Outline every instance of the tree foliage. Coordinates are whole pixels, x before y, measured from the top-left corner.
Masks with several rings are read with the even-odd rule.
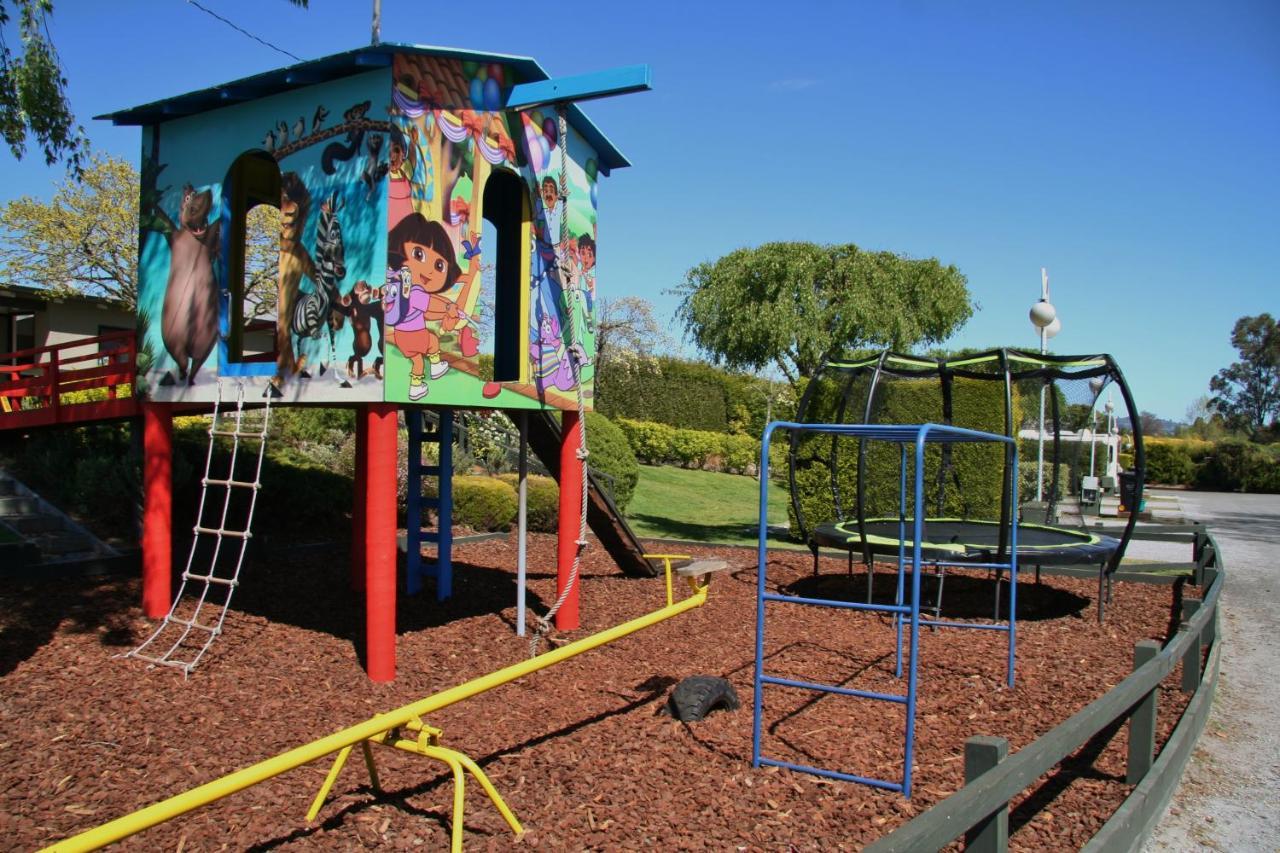
[[[53,0],[0,0],[0,130],[15,159],[21,160],[26,152],[28,138],[33,137],[42,150],[47,166],[64,160],[70,173],[78,178],[90,156],[89,143],[82,126],[77,125],[66,92],[67,81],[63,75],[60,61],[48,29],[48,19],[53,13]],[[4,27],[12,21],[15,14],[17,19],[17,31],[22,44],[21,55],[12,54],[4,37]],[[308,0],[288,0],[294,7],[307,8]]]
[[[132,308],[137,302],[139,175],[131,165],[120,159],[91,154],[78,182],[70,177],[63,180],[49,203],[25,195],[0,207],[0,276],[7,282],[47,289],[57,293],[81,293],[112,299]],[[246,302],[252,304],[251,316],[259,317],[274,314],[278,257],[279,211],[268,205],[260,205],[249,212],[246,243]]]
[[[1238,318],[1230,340],[1239,353],[1240,360],[1221,370],[1210,381],[1210,389],[1214,394],[1212,404],[1216,411],[1225,416],[1230,423],[1256,434],[1270,423],[1274,424],[1280,414],[1280,328],[1269,313]]]
[[[889,252],[868,252],[852,244],[836,245],[776,242],[738,250],[690,269],[677,293],[683,297],[677,313],[694,342],[718,362],[734,368],[757,370],[774,363],[794,386],[801,377],[812,377],[826,360],[848,350],[867,347],[891,347],[904,350],[921,343],[938,343],[947,337],[969,318],[973,312],[966,279],[954,266],[945,266],[935,259],[911,259]]]
[[[49,165],[65,160],[72,174],[79,175],[88,154],[88,142],[82,127],[76,124],[66,93],[66,81],[62,74],[59,59],[48,32],[47,19],[54,9],[51,0],[0,0],[0,130],[14,157],[20,161],[26,152],[28,136],[34,137]],[[3,36],[3,27],[11,22],[11,14],[16,14],[18,31],[22,44],[21,55],[13,54]]]
[[[633,296],[624,296],[612,299],[602,298],[597,306],[595,320],[595,349],[597,362],[603,364],[611,358],[630,356],[646,359],[652,357],[655,349],[662,348],[666,341],[666,335],[654,317],[652,305],[644,298]]]

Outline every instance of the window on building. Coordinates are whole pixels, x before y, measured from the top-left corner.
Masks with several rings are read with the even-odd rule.
[[[240,155],[229,170],[223,185],[223,211],[227,258],[227,303],[224,307],[226,328],[226,359],[227,363],[248,362],[273,362],[276,319],[276,300],[280,219],[281,175],[276,160],[265,152],[254,150]]]
[[[483,210],[486,226],[483,239],[485,262],[493,265],[492,320],[494,379],[499,382],[521,380],[521,369],[525,362],[526,320],[522,297],[527,289],[531,215],[529,197],[524,182],[514,173],[496,168],[484,183]]]

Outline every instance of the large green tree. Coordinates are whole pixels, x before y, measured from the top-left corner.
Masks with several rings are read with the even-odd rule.
[[[1238,350],[1240,360],[1221,370],[1210,381],[1210,390],[1214,394],[1211,403],[1232,425],[1255,433],[1276,422],[1280,414],[1280,327],[1268,312],[1259,315],[1241,317],[1235,323],[1231,338],[1232,345]]]
[[[970,317],[973,310],[965,276],[954,266],[945,266],[935,259],[912,259],[889,252],[868,252],[852,244],[822,245],[805,242],[777,242],[738,250],[690,269],[677,293],[683,297],[677,312],[694,342],[718,362],[733,368],[758,370],[772,364],[794,385],[802,378],[813,376],[826,360],[844,351],[867,347],[891,347],[904,350],[921,343],[937,343],[946,338]]]
[[[76,292],[109,298],[131,307],[137,304],[139,175],[131,165],[120,159],[89,154],[79,182],[68,176],[58,187],[51,202],[23,196],[0,207],[0,279],[9,282],[65,293]],[[279,210],[268,205],[258,205],[248,214],[246,248],[246,301],[253,306],[247,311],[256,318],[274,313],[278,256]]]

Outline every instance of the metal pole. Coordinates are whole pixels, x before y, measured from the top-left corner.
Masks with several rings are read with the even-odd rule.
[[[372,38],[371,43],[377,46],[380,42],[380,28],[381,6],[381,0],[373,0],[372,21]]]
[[[1036,498],[1037,502],[1042,501],[1044,442],[1045,400],[1045,388],[1043,384],[1040,390],[1040,407],[1039,420],[1037,481]],[[1040,352],[1043,356],[1047,351],[1045,330],[1040,328]]]
[[[518,420],[519,438],[518,480],[518,547],[517,570],[517,605],[516,632],[518,636],[525,636],[525,629],[527,552],[527,467],[528,433],[528,415],[526,411],[520,411]]]

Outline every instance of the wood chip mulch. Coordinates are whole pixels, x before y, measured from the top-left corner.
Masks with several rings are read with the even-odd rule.
[[[964,740],[971,735],[1004,735],[1014,752],[1101,695],[1131,671],[1135,642],[1169,635],[1181,588],[1119,583],[1104,626],[1095,619],[1096,582],[1055,577],[1020,581],[1017,686],[1005,687],[1004,635],[986,631],[923,631],[913,797],[782,770],[750,767],[756,571],[754,551],[695,547],[696,555],[726,558],[734,570],[716,575],[706,606],[449,708],[426,720],[483,767],[527,830],[516,840],[475,782],[466,786],[465,842],[470,849],[858,849],[961,786]],[[0,585],[0,847],[34,849],[528,656],[528,640],[515,637],[515,537],[457,547],[454,599],[441,605],[431,594],[399,599],[398,677],[393,684],[370,684],[359,656],[362,598],[350,589],[349,551],[342,547],[263,559],[247,567],[224,634],[191,678],[116,657],[149,634],[136,578]],[[132,837],[123,850],[446,849],[454,787],[445,766],[392,749],[374,747],[384,793],[374,793],[357,749],[313,825],[304,816],[330,765],[314,762]],[[766,756],[883,779],[901,776],[903,716],[900,706],[770,686],[765,693]],[[885,692],[903,691],[893,672],[893,630],[886,616],[778,603],[770,606],[766,650],[769,674]],[[1126,730],[1096,739],[1013,803],[1010,846],[1020,850],[1079,848],[1132,788],[1124,783]],[[598,546],[583,561],[581,637],[662,605],[662,581],[624,579]],[[866,575],[847,576],[843,559],[826,560],[818,578],[804,552],[772,554],[769,585],[798,595],[862,600]],[[673,685],[693,673],[723,676],[734,684],[744,707],[685,725],[659,713]],[[984,620],[991,614],[993,583],[977,570],[948,574],[943,618]],[[554,537],[533,535],[530,542],[531,602],[540,611],[554,598]],[[1175,673],[1162,691],[1158,735],[1162,742],[1185,704]],[[877,596],[892,595],[892,577],[886,567],[876,575]]]

